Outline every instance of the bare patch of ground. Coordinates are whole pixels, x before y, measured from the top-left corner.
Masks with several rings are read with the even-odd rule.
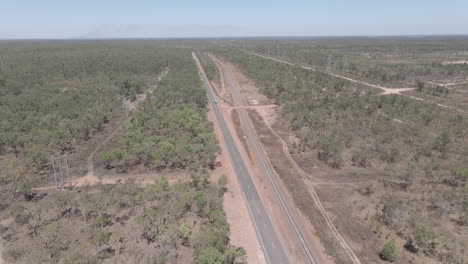
[[[468,64],[468,60],[459,60],[457,61],[443,61],[442,63],[443,65],[458,64]]]
[[[4,264],[5,262],[2,256],[3,248],[3,246],[0,242],[0,264]]]
[[[156,180],[166,176],[170,184],[188,181],[187,175],[186,171],[178,171],[176,172],[162,172],[156,173],[134,174],[101,175],[102,177],[94,175],[88,174],[84,176],[77,179],[73,179],[70,183],[65,183],[65,187],[71,187],[71,188],[88,186],[89,187],[99,185],[111,185],[123,183],[130,178],[134,178],[136,183],[143,187],[152,184],[154,184]],[[44,191],[51,190],[55,189],[55,186],[47,186],[45,187],[33,188],[34,191]]]
[[[233,101],[231,92],[226,89],[226,83],[223,74],[218,74],[218,76],[211,83],[215,93],[217,97],[222,99],[228,105],[233,105]],[[219,61],[216,57],[211,54],[208,54],[208,55],[219,69],[220,69]]]
[[[228,65],[232,71],[236,79],[239,83],[241,88],[240,92],[245,101],[250,105],[259,105],[272,104],[273,101],[260,92],[255,86],[253,82],[245,77],[236,66],[230,64],[221,58],[217,57],[213,55],[209,55],[221,70],[221,65]],[[221,75],[222,85],[226,95],[232,96],[230,89],[226,87],[230,85],[224,78],[222,74]]]

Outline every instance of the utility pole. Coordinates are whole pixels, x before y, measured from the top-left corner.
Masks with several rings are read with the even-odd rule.
[[[125,113],[125,118],[128,119],[128,107],[126,101],[125,97],[124,99],[123,97],[123,110]]]
[[[129,116],[128,113],[128,106],[125,102],[125,108],[126,118],[127,120]]]
[[[343,70],[344,72],[348,72],[349,71],[348,67],[349,69],[349,57],[348,55],[344,55],[343,60]]]
[[[65,159],[66,166],[67,176],[67,180],[70,187],[71,185],[69,170],[68,161],[68,156],[66,156]]]
[[[54,173],[55,182],[56,186],[56,189],[58,189],[58,184],[56,172],[55,166],[54,155],[51,155],[51,161]]]
[[[61,184],[61,188],[63,189],[64,185],[63,178],[63,174],[62,167],[61,156],[59,152],[58,156],[59,160],[60,171],[61,181],[60,180]]]
[[[332,67],[331,62],[331,55],[328,55],[328,60],[327,64],[326,69],[327,72],[331,71],[331,65]]]

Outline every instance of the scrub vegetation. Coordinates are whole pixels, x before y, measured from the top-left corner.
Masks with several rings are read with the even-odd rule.
[[[380,249],[357,251],[370,261],[373,255],[389,261],[401,259],[424,263],[427,257],[446,263],[463,263],[467,240],[459,230],[466,230],[467,218],[466,190],[468,155],[467,115],[426,102],[416,100],[400,95],[378,95],[379,90],[331,76],[324,71],[313,71],[248,54],[245,50],[234,48],[216,49],[216,54],[237,65],[244,74],[256,83],[263,93],[279,105],[282,118],[287,121],[299,140],[295,142],[289,142],[289,149],[294,157],[313,177],[315,172],[308,163],[318,163],[333,169],[328,172],[330,176],[338,174],[345,180],[353,181],[353,175],[364,173],[375,175],[366,182],[353,185],[343,185],[347,193],[354,189],[359,198],[355,202],[360,206],[353,221],[363,223],[377,234],[373,243],[381,244]],[[320,51],[326,59],[324,50],[345,49],[358,52],[366,49],[382,53],[391,53],[401,45],[397,44],[390,45],[364,44],[341,46],[328,45],[297,48],[299,42],[288,46],[287,41],[281,43],[281,55],[302,62],[317,62],[312,55]],[[258,40],[245,43],[238,48],[249,44],[254,51],[272,55],[273,45]],[[454,66],[453,75],[450,66],[441,65],[437,70],[448,71],[444,77],[465,74],[465,65]],[[422,45],[409,47],[420,55],[437,50]],[[354,231],[352,221],[338,221],[346,224],[338,227],[346,234]],[[338,198],[329,201],[322,198],[332,208],[340,208]],[[415,72],[410,69],[403,79],[412,78]],[[447,45],[442,53],[448,54],[453,47]],[[348,217],[342,213],[337,213],[337,218]],[[296,201],[304,201],[305,197],[295,197]],[[389,242],[382,237],[396,240]]]
[[[8,263],[220,263],[245,263],[245,251],[229,244],[229,229],[223,209],[223,199],[226,187],[209,181],[219,149],[212,125],[206,118],[207,97],[191,55],[191,50],[165,46],[156,41],[104,41],[0,42],[0,182],[2,190],[0,194],[0,242],[2,246],[2,258]],[[72,155],[74,163],[85,162],[88,155],[96,146],[96,139],[111,135],[116,125],[122,127],[117,143],[105,148],[96,159],[100,169],[114,170],[128,178],[111,184],[102,184],[102,176],[98,185],[69,185],[63,190],[55,190],[50,162],[50,154]],[[130,172],[139,164],[154,172],[154,183],[142,185]],[[171,171],[176,170],[187,178],[170,183]],[[133,104],[137,107],[125,116],[124,103]],[[154,90],[155,79],[162,76]],[[144,100],[138,101],[144,93]]]
[[[141,104],[134,112],[130,121],[125,125],[125,131],[119,148],[110,152],[101,153],[101,158],[106,169],[116,168],[119,172],[124,172],[132,167],[140,164],[157,170],[178,168],[185,169],[192,165],[213,168],[216,157],[219,151],[218,143],[212,130],[212,126],[206,119],[207,98],[205,89],[202,85],[194,62],[191,56],[190,50],[182,50],[175,53],[169,64],[170,70],[167,76],[158,83],[157,87],[146,101]]]

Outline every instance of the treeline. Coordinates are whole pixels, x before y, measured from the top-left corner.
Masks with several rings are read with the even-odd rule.
[[[121,144],[117,150],[101,154],[101,159],[107,169],[115,168],[119,171],[123,172],[134,166],[140,164],[157,169],[163,169],[186,168],[193,164],[198,164],[205,167],[214,167],[214,162],[219,149],[216,138],[212,130],[212,124],[206,120],[206,108],[207,102],[206,91],[203,87],[189,50],[179,50],[172,54],[169,60],[169,73],[158,83],[156,88],[148,99],[139,106],[132,114],[132,118],[125,126],[125,132]]]
[[[429,44],[424,41],[408,43],[404,41],[396,41],[378,42],[366,41],[371,44],[355,43],[345,40],[341,43],[310,43],[306,41],[295,43],[286,42],[282,43],[258,45],[249,43],[252,51],[265,55],[284,58],[297,63],[304,63],[320,69],[352,74],[361,78],[389,85],[393,83],[414,82],[419,79],[430,78],[448,78],[457,76],[464,77],[468,72],[468,66],[464,64],[443,64],[441,60],[459,60],[460,56],[454,56],[454,53],[462,53],[466,51],[467,47],[466,43],[451,42],[443,43],[433,43]]]
[[[411,251],[453,263],[459,263],[463,246],[463,239],[453,237],[455,226],[440,224],[454,221],[464,226],[468,225],[465,184],[468,176],[467,172],[468,120],[466,116],[457,112],[443,109],[436,105],[411,99],[400,95],[378,96],[375,90],[367,90],[352,83],[338,79],[324,73],[305,70],[299,67],[274,62],[233,49],[218,49],[216,53],[233,62],[251,79],[255,81],[264,94],[273,99],[281,106],[281,114],[291,125],[300,139],[299,143],[292,144],[292,153],[302,156],[310,155],[334,168],[341,168],[345,166],[385,168],[383,173],[386,183],[391,182],[394,189],[379,195],[375,219],[406,242]],[[429,210],[415,210],[415,208],[432,208]]]
[[[35,42],[31,43],[0,43],[0,126],[0,154],[13,153],[23,158],[30,167],[44,168],[50,152],[64,152],[73,149],[80,141],[88,140],[93,133],[101,130],[110,119],[121,114],[121,102],[123,97],[134,99],[136,94],[146,88],[149,81],[167,67],[167,55],[172,50],[143,43],[95,42]]]

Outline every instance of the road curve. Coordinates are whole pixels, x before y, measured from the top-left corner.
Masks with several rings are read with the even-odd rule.
[[[258,238],[262,247],[265,257],[267,263],[272,264],[285,264],[290,263],[289,259],[280,241],[270,218],[262,202],[238,149],[215,100],[212,88],[200,63],[196,54],[192,53],[193,57],[196,62],[202,80],[207,90],[208,98],[220,127],[231,160],[236,174],[238,178],[244,198]]]

